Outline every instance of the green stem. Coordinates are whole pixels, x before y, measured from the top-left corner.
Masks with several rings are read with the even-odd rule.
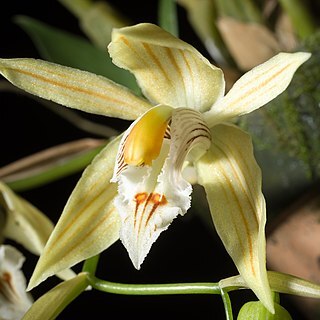
[[[225,16],[232,17],[238,20],[245,22],[254,22],[261,23],[263,19],[262,18],[261,14],[255,4],[252,0],[245,0],[241,1],[235,0],[227,0],[229,1],[221,0],[216,0],[216,4],[220,16]]]
[[[176,4],[174,0],[160,0],[159,3],[158,11],[158,15],[159,25],[164,29],[172,34],[177,37],[179,36],[178,25],[177,13]]]
[[[97,267],[99,261],[100,255],[97,255],[85,260],[82,270],[82,272],[86,272],[90,274],[91,275],[95,275]]]
[[[256,2],[251,0],[244,0],[246,1],[242,1],[241,4],[245,13],[246,19],[249,23],[250,22],[262,23],[263,21],[262,15],[260,11],[257,6]]]
[[[316,29],[316,25],[315,24],[312,16],[305,6],[304,2],[297,0],[279,0],[280,3],[283,9],[288,15],[298,36],[303,39],[313,34]]]
[[[185,294],[220,294],[220,288],[218,283],[190,283],[168,284],[128,284],[116,283],[103,280],[99,279],[91,274],[88,274],[88,279],[92,287],[98,290],[109,293],[127,295],[162,295]]]
[[[221,288],[220,292],[223,302],[225,310],[226,318],[226,320],[233,320],[233,315],[231,302],[228,294],[227,291]]]
[[[59,0],[59,2],[65,6],[69,11],[73,13],[76,17],[81,18],[88,10],[92,5],[92,0]]]
[[[272,296],[274,303],[276,303],[280,305],[281,303],[280,298],[280,294],[278,292],[274,291],[272,291]]]

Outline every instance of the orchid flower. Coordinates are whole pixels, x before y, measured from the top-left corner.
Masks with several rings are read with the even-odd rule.
[[[7,185],[0,181],[0,244],[1,240],[10,239],[20,244],[30,252],[36,255],[41,255],[42,252],[49,237],[54,228],[54,225],[46,215],[30,203],[13,192]],[[70,269],[65,269],[56,275],[65,280],[75,277],[75,273]]]
[[[0,318],[4,320],[17,320],[22,318],[22,317],[32,304],[32,297],[26,291],[26,281],[22,271],[20,270],[25,259],[23,255],[15,248],[9,245],[0,245]]]
[[[253,155],[251,138],[238,127],[227,122],[234,118],[253,111],[268,103],[286,89],[298,67],[311,56],[307,53],[281,53],[243,75],[226,95],[222,71],[214,66],[193,47],[151,23],[138,25],[113,30],[109,51],[114,63],[134,74],[145,98],[138,97],[125,88],[105,78],[86,72],[34,59],[0,59],[0,71],[9,81],[26,91],[69,107],[107,116],[135,120],[123,134],[110,142],[86,169],[73,192],[39,260],[29,284],[30,289],[57,272],[73,265],[106,249],[120,237],[134,265],[138,269],[155,241],[177,216],[185,214],[189,208],[192,187],[183,172],[186,167],[191,166],[196,170],[198,183],[204,186],[214,224],[219,235],[243,278],[265,306],[272,312],[273,306],[266,268],[265,228],[266,218],[265,202],[261,189],[261,173]]]

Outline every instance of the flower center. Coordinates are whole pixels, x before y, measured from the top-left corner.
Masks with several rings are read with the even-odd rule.
[[[6,272],[4,272],[0,277],[0,293],[8,302],[13,303],[18,302],[19,300],[19,296],[12,282],[12,277],[10,273]]]
[[[198,111],[187,108],[174,108],[160,105],[149,110],[134,122],[124,134],[120,143],[112,181],[118,183],[118,195],[115,199],[114,203],[119,213],[121,220],[120,238],[127,249],[134,266],[138,269],[149,251],[153,242],[157,239],[161,232],[167,229],[173,219],[180,215],[184,215],[190,206],[192,187],[182,176],[182,172],[185,161],[193,163],[207,151],[211,143],[211,133],[202,116]]]
[[[124,148],[124,162],[129,165],[139,166],[144,165],[151,165],[153,160],[157,158],[160,152],[164,136],[167,129],[168,122],[171,116],[173,108],[166,106],[161,106],[152,109],[143,115],[131,130],[127,138]]]

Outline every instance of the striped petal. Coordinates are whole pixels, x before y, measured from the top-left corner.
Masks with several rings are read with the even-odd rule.
[[[297,68],[310,58],[310,53],[298,52],[296,53],[281,53],[275,56],[266,62],[254,68],[242,76],[234,85],[224,98],[217,102],[205,115],[205,117],[210,127],[234,117],[249,113],[257,109],[266,104],[275,98],[285,90],[289,84]]]
[[[87,112],[107,116],[133,120],[146,111],[151,105],[143,99],[136,96],[126,88],[117,84],[106,78],[88,72],[59,65],[40,60],[30,59],[0,59],[0,73],[16,86],[32,94],[55,102],[68,107],[78,109]]]
[[[254,159],[251,140],[249,136],[237,127],[229,125],[218,125],[212,131],[213,142],[210,149],[197,163],[197,169],[199,177],[199,182],[205,189],[214,225],[225,247],[248,286],[252,289],[268,310],[273,311],[273,306],[266,268],[266,247],[264,230],[266,221],[266,213],[264,197],[261,191],[261,174],[260,169]]]
[[[70,197],[58,222],[48,241],[43,253],[40,257],[30,281],[28,288],[30,290],[48,277],[55,274],[60,271],[101,252],[114,243],[119,237],[120,222],[118,214],[113,205],[113,200],[117,191],[116,185],[108,183],[112,176],[115,158],[120,138],[120,136],[106,146],[86,169]]]
[[[112,41],[109,47],[109,51],[114,63],[120,67],[131,71],[135,76],[146,97],[155,104],[162,104],[177,107],[187,107],[194,108],[200,111],[208,110],[214,102],[224,94],[224,81],[222,73],[220,69],[215,67],[194,48],[181,40],[176,38],[171,34],[152,24],[140,24],[138,25],[114,30],[112,36]]]
[[[118,182],[118,195],[115,200],[115,204],[121,217],[121,224],[120,237],[129,254],[134,266],[138,269],[154,243],[162,232],[167,229],[173,220],[179,215],[184,215],[190,206],[190,196],[192,189],[191,185],[182,177],[181,173],[184,162],[187,156],[198,157],[209,148],[211,139],[210,132],[203,121],[200,113],[191,109],[175,109],[165,106],[156,106],[140,118],[136,120],[124,135],[119,148],[114,174],[112,181]],[[160,134],[150,135],[161,142],[154,141],[153,144],[148,142],[150,132],[146,122],[151,122],[154,131]],[[133,155],[138,154],[138,157],[130,157],[130,162],[126,161],[125,151],[129,148]],[[159,123],[153,123],[153,119],[148,116],[158,113],[163,114],[157,118],[163,120]],[[169,121],[168,117],[172,114],[169,129],[165,130]],[[143,135],[147,136],[147,143],[143,143],[145,139]],[[140,150],[145,144],[146,150]],[[131,162],[131,158],[140,160]],[[148,163],[144,159],[151,159]],[[158,153],[158,144],[161,148]]]

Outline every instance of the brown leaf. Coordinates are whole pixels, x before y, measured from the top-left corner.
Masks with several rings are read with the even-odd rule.
[[[254,23],[247,23],[241,22],[229,17],[222,17],[218,19],[217,24],[223,38],[231,54],[241,70],[246,71],[266,61],[280,51],[280,47],[276,38],[265,26]]]
[[[28,177],[33,175],[38,174],[48,169],[64,162],[75,156],[90,150],[99,146],[105,143],[105,140],[99,139],[91,139],[87,138],[62,144],[39,152],[26,157],[11,163],[1,168],[0,169],[0,179],[6,182],[13,181]]]
[[[285,51],[292,51],[297,47],[298,41],[298,40],[295,34],[293,26],[289,17],[287,14],[281,14],[279,17],[275,26],[275,32],[281,46]]]

